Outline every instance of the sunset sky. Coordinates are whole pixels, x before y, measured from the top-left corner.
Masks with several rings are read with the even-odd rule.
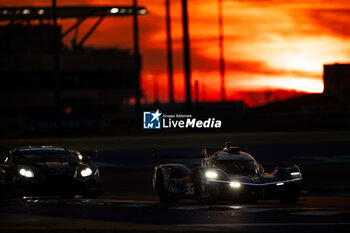
[[[311,92],[320,93],[323,89],[322,75],[324,63],[345,63],[350,62],[350,7],[349,0],[223,0],[224,12],[224,40],[226,67],[226,86],[228,99],[235,100],[240,96],[236,94],[241,92],[284,90]],[[191,45],[192,83],[198,80],[199,84],[200,101],[213,101],[220,100],[220,92],[218,34],[218,0],[189,0],[189,14]],[[140,48],[143,61],[142,78],[142,87],[145,93],[147,102],[155,101],[155,86],[158,86],[158,96],[161,101],[168,101],[165,24],[165,0],[139,0],[139,5],[146,7],[150,13],[139,18],[140,22]],[[132,17],[116,18],[111,17],[105,19],[93,35],[86,41],[86,45],[97,47],[116,47],[126,49],[132,49]],[[172,27],[175,73],[175,101],[184,101],[184,86],[182,50],[181,0],[171,0]],[[130,5],[133,0],[57,0],[58,5]],[[0,6],[50,5],[51,0],[0,0]],[[79,29],[82,35],[97,19],[90,19]],[[75,22],[71,19],[61,21],[64,29]],[[65,41],[70,44],[69,38]]]

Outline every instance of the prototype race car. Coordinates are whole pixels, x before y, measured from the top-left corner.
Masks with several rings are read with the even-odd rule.
[[[209,149],[205,148],[201,150],[201,163],[185,165],[186,160],[192,160],[199,155],[172,156],[164,155],[158,155],[153,151],[153,163],[155,167],[153,179],[153,187],[157,194],[161,202],[177,202],[182,199],[196,199],[200,201],[216,201],[221,200],[244,201],[253,202],[257,200],[278,199],[282,203],[294,203],[301,197],[302,187],[302,175],[298,166],[294,165],[288,165],[284,163],[278,164],[272,173],[265,173],[263,167],[245,150],[227,143],[225,147],[208,156]],[[168,163],[162,164],[159,160],[164,159],[185,159],[184,163]]]
[[[102,193],[102,183],[98,168],[94,165],[90,163],[90,159],[88,155],[84,155],[77,151],[54,147],[46,146],[40,147],[23,147],[10,150],[1,156],[0,167],[0,192],[11,197],[36,196],[45,196],[58,195],[67,198],[72,198],[76,195],[83,195],[84,197],[95,198]]]

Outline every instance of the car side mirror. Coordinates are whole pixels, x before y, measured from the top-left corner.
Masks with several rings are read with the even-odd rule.
[[[6,158],[6,155],[0,154],[0,163],[4,163]]]
[[[243,151],[248,153],[248,147],[246,146],[244,146]]]
[[[260,164],[258,164],[259,170],[259,174],[263,174],[265,172],[263,166]]]
[[[98,150],[96,149],[94,150],[84,150],[80,151],[80,152],[83,157],[83,161],[85,164],[85,159],[88,163],[89,162],[92,160],[96,160],[98,156]]]
[[[90,156],[83,156],[83,160],[82,158],[83,163],[88,164],[91,162]]]
[[[201,166],[201,164],[199,163],[190,163],[190,167],[192,168]]]

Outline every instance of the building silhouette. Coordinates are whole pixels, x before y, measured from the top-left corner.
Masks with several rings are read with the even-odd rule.
[[[52,23],[52,9],[39,7],[14,7],[0,8],[0,21],[4,23],[0,27],[0,108],[2,112],[10,114],[16,113],[24,115],[34,112],[62,112],[69,113],[74,112],[109,111],[118,111],[123,101],[135,97],[138,83],[133,55],[127,50],[118,50],[113,48],[97,49],[85,47],[84,43],[106,16],[133,16],[133,7],[117,6],[110,6],[106,7],[57,7],[57,17],[63,19],[77,19],[76,23],[65,32],[59,24],[55,29]],[[74,33],[85,19],[92,17],[99,18],[79,42],[75,36],[72,42],[72,46],[63,45],[63,38],[70,33]],[[58,70],[55,69],[54,50],[58,47]],[[147,10],[141,7],[137,9],[139,14],[146,14]],[[58,98],[59,106],[57,106],[56,92],[59,92]],[[54,39],[55,33],[59,38]]]
[[[350,93],[350,64],[341,64],[335,63],[337,64],[328,64],[324,65],[324,73],[323,77],[324,83],[324,94],[328,94],[337,96],[341,96],[346,95]]]

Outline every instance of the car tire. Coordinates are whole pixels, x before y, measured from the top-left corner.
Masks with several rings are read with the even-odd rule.
[[[12,199],[23,199],[23,195],[21,193],[15,192],[10,192],[8,195],[9,198]]]
[[[170,203],[177,203],[181,200],[179,198],[171,197],[169,195],[167,192],[167,191],[164,186],[164,180],[163,176],[161,172],[158,172],[157,175],[156,183],[155,185],[157,194],[159,199],[161,203],[169,204]]]
[[[63,194],[60,196],[64,199],[74,199],[75,198],[75,194],[71,194],[67,193],[68,194]]]
[[[279,200],[280,204],[295,204],[298,200],[300,198],[294,197],[280,197]]]
[[[98,194],[86,194],[82,196],[84,197],[82,198],[95,199],[98,197]]]
[[[204,193],[202,189],[202,183],[201,174],[200,172],[196,172],[194,179],[194,192],[196,200],[201,203],[204,202],[212,202],[214,201],[210,196],[208,193]]]
[[[294,190],[296,191],[291,191],[287,193],[282,194],[279,198],[279,202],[282,204],[294,204],[300,199],[301,193],[302,192],[298,191]]]

